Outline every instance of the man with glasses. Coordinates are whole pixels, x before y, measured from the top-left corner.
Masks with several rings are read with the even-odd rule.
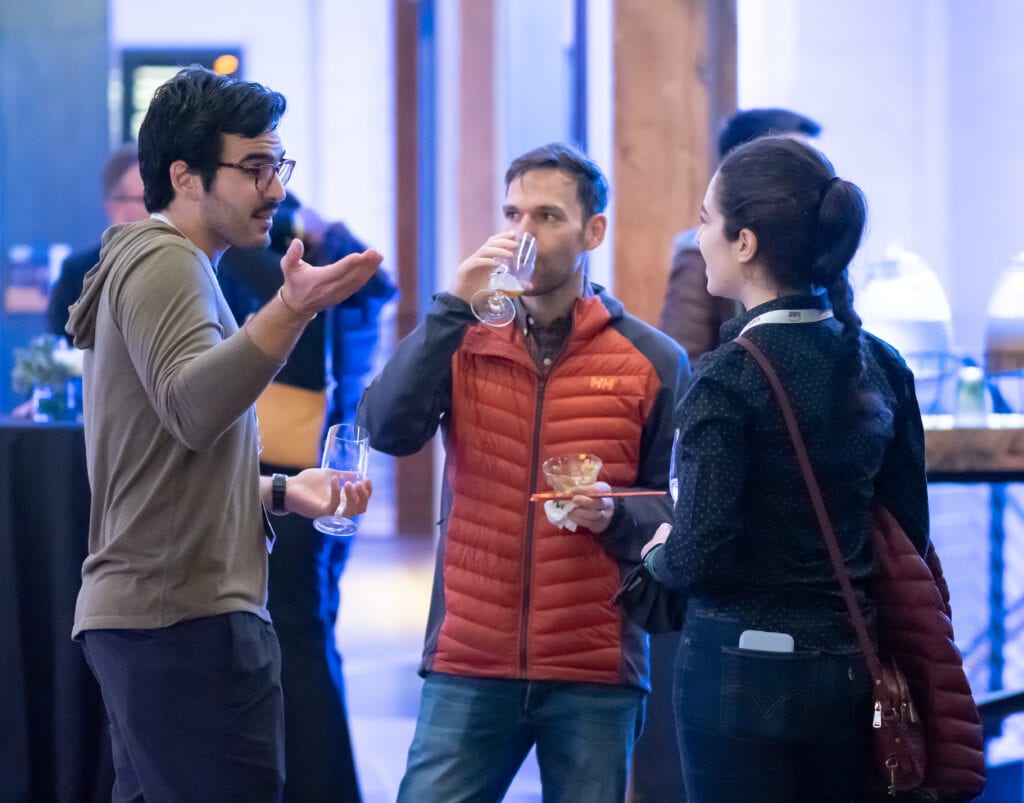
[[[284,282],[275,296],[239,329],[216,283],[216,264],[228,247],[264,247],[294,162],[286,159],[277,126],[286,106],[284,97],[258,84],[232,80],[197,66],[183,70],[157,90],[139,133],[140,164],[149,221],[107,229],[98,263],[86,276],[81,296],[71,310],[68,330],[85,353],[84,420],[92,505],[88,556],[84,562],[73,632],[101,686],[109,719],[116,776],[113,799],[278,801],[284,782],[283,723],[279,646],[266,607],[268,551],[275,538],[264,511],[318,516],[338,508],[343,492],[318,469],[260,478],[258,436],[253,403],[281,367],[310,320],[356,291],[379,266],[381,255],[369,250],[317,269],[302,261],[302,243],[294,241],[281,261]],[[372,488],[367,482],[344,485],[345,513],[363,513]]]
[[[283,159],[279,162],[260,165],[248,165],[235,163],[219,162],[218,166],[236,169],[253,176],[257,190],[265,193],[270,187],[275,177],[279,179],[282,186],[286,185],[290,179],[295,164],[294,160]]]

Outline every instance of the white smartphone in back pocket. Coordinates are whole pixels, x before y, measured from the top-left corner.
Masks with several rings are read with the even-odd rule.
[[[756,630],[746,630],[741,633],[738,646],[742,649],[776,652],[794,652],[794,639],[790,634],[781,632],[772,632]]]

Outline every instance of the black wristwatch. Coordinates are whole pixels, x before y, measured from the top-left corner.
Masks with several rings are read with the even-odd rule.
[[[285,502],[287,475],[277,473],[272,475],[272,498],[271,513],[278,515],[284,515],[288,513]]]

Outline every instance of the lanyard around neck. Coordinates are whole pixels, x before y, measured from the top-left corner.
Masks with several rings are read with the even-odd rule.
[[[791,310],[781,309],[767,312],[757,316],[749,321],[741,331],[740,335],[757,326],[764,324],[790,324],[815,323],[833,317],[832,310],[806,309],[797,309]]]

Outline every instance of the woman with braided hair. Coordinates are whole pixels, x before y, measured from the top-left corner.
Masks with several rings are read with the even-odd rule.
[[[672,526],[665,525],[645,548],[645,564],[662,584],[688,592],[689,604],[676,668],[674,698],[688,799],[693,803],[724,801],[851,801],[867,756],[870,721],[870,681],[783,419],[765,376],[747,351],[732,340],[742,333],[766,354],[790,396],[856,595],[871,625],[874,611],[865,589],[874,565],[868,534],[872,500],[884,501],[922,554],[929,542],[923,432],[911,373],[895,349],[861,329],[846,273],[865,229],[866,207],[859,187],[838,177],[822,153],[794,139],[770,136],[739,147],[726,157],[707,189],[698,235],[711,294],[739,301],[747,311],[722,326],[722,345],[699,361],[693,382],[677,409],[678,445],[675,458],[679,487]]]

